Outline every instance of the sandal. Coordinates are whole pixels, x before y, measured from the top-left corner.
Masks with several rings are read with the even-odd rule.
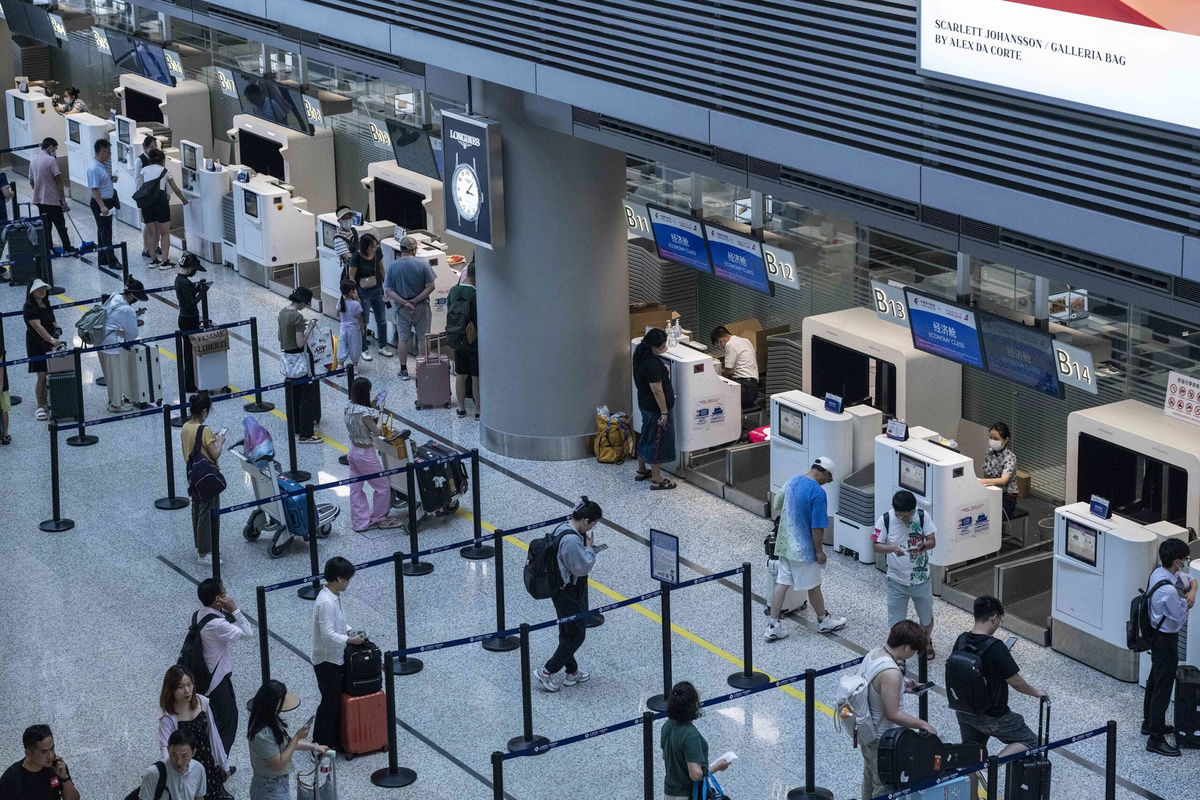
[[[644,481],[650,478],[652,474],[651,470],[640,470],[636,470],[635,481]]]
[[[651,482],[650,489],[653,490],[668,490],[677,488],[677,484],[669,479],[662,479],[657,482]]]
[[[456,413],[459,418],[465,418],[467,415],[466,409],[456,409]]]
[[[35,412],[35,419],[39,421],[45,421],[49,419],[49,412],[47,408],[43,407],[39,407]]]

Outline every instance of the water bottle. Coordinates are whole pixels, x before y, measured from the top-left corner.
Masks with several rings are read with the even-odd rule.
[[[673,320],[668,326],[668,345],[672,350],[678,346],[679,338],[679,329],[677,320]]]

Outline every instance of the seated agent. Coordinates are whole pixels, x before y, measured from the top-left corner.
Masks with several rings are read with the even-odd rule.
[[[24,758],[8,767],[0,777],[0,798],[7,800],[46,800],[50,798],[66,800],[79,800],[80,794],[73,781],[67,763],[56,754],[54,738],[49,725],[35,724],[25,729],[22,738],[25,754]]]
[[[744,410],[754,407],[758,403],[759,389],[759,375],[756,352],[752,343],[746,338],[734,335],[725,326],[717,326],[712,332],[710,338],[711,342],[724,350],[723,375],[741,385],[741,405]]]

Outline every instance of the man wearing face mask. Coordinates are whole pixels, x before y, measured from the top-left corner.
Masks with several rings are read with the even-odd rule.
[[[1149,577],[1150,624],[1156,631],[1151,646],[1151,671],[1146,683],[1141,734],[1149,737],[1146,748],[1150,752],[1175,758],[1181,755],[1179,747],[1170,743],[1165,736],[1174,732],[1174,728],[1166,724],[1166,713],[1171,697],[1179,659],[1179,632],[1187,622],[1188,613],[1197,598],[1197,581],[1185,573],[1190,557],[1189,546],[1179,539],[1165,539],[1158,547],[1159,565]]]

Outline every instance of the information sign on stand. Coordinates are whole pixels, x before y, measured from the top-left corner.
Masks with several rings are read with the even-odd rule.
[[[1200,425],[1200,380],[1196,379],[1171,370],[1168,379],[1167,391],[1164,406],[1164,412],[1169,416],[1184,420],[1196,425]]]
[[[1110,515],[1110,500],[1096,495],[1092,495],[1090,501],[1089,510],[1092,515],[1102,519],[1109,519]]]
[[[824,400],[824,409],[832,413],[837,414],[843,413],[843,397],[830,393],[826,393]]]
[[[909,323],[903,287],[878,281],[871,281],[871,288],[872,303],[878,318],[907,328]]]
[[[662,531],[650,529],[651,576],[653,580],[675,584],[679,582],[679,542],[678,537]]]

